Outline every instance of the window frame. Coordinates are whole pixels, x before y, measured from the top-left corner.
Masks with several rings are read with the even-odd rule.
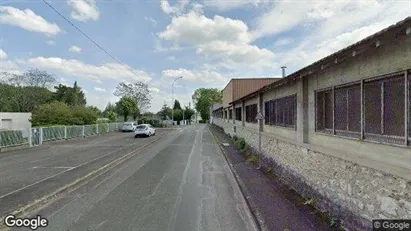
[[[319,89],[314,91],[315,109],[314,107],[315,117],[315,133],[334,136],[337,137],[364,141],[368,142],[401,147],[411,147],[411,125],[410,127],[411,115],[411,70],[405,70],[377,76],[330,87]],[[386,88],[384,83],[391,80],[389,79],[394,78],[402,79],[404,83],[404,113],[406,114],[401,114],[404,118],[402,124],[405,128],[401,130],[404,134],[400,136],[396,135],[380,134],[370,133],[365,130],[366,119],[365,116],[367,103],[365,98],[366,92],[365,85],[374,82],[379,83],[381,87],[380,93],[383,98],[387,97],[384,93]],[[329,90],[333,90],[333,113],[335,113],[335,89],[344,88],[350,88],[355,86],[360,84],[360,116],[361,120],[360,125],[360,132],[356,131],[342,130],[343,132],[335,128],[335,115],[333,118],[333,122],[334,126],[333,130],[322,128],[322,130],[319,129],[319,120],[318,108],[320,104],[318,101],[318,94]],[[383,127],[387,120],[384,116],[384,103],[385,99],[381,99],[381,106],[379,109],[382,121],[380,121]],[[349,98],[347,98],[347,105],[349,102]],[[350,134],[354,134],[356,136],[350,136]],[[348,127],[350,122],[347,121]],[[386,132],[383,129],[382,133]]]

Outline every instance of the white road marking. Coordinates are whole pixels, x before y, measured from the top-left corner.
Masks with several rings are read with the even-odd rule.
[[[35,169],[72,169],[75,167],[68,167],[60,166],[52,167],[48,167],[36,166],[32,168]]]
[[[110,155],[124,149],[134,145],[138,143],[140,141],[136,141],[127,146],[125,146],[112,152],[106,154],[93,159],[83,163],[72,168],[66,169],[65,170],[58,173],[45,178],[41,180],[35,182],[31,184],[25,186],[21,188],[17,189],[13,191],[0,196],[0,199],[23,190],[32,186],[43,182],[47,180],[55,177],[60,175],[64,173],[80,167],[92,162]]]

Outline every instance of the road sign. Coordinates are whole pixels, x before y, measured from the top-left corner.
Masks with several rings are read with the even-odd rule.
[[[264,117],[261,112],[259,112],[256,117],[255,119],[258,120],[263,120],[264,118]]]

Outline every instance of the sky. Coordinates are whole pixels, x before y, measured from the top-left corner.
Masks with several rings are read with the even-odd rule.
[[[33,68],[44,70],[55,75],[59,83],[71,85],[76,81],[85,92],[88,104],[104,109],[108,102],[116,102],[119,98],[113,95],[116,85],[120,82],[132,83],[138,81],[147,83],[151,93],[151,112],[158,112],[164,103],[172,104],[172,83],[175,78],[182,76],[174,85],[174,97],[183,105],[188,105],[195,90],[202,87],[223,89],[231,78],[256,77],[281,77],[281,66],[287,66],[286,73],[290,74],[318,60],[402,20],[411,15],[411,1],[349,0],[317,1],[217,0],[143,0],[45,0],[70,21],[69,23],[41,0],[0,0],[0,71],[20,73]],[[79,32],[70,23],[74,24],[105,51],[99,48]]]

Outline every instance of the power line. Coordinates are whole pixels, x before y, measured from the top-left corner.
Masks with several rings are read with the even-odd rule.
[[[92,39],[79,28],[67,18],[63,15],[55,8],[45,0],[41,0],[52,9],[61,17],[66,21],[73,27],[90,41],[96,46],[100,49],[110,57],[121,65],[127,69],[137,77],[139,77],[133,70],[116,58],[112,55],[106,50],[96,42]]]

